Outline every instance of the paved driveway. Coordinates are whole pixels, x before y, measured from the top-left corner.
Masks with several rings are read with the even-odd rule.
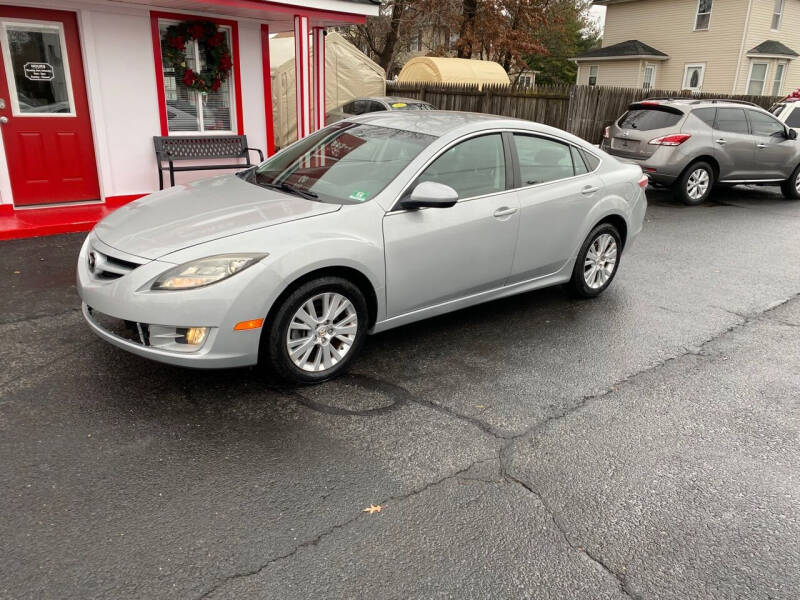
[[[149,598],[713,598],[798,598],[800,580],[800,203],[784,201],[770,189],[732,190],[717,194],[711,205],[688,209],[653,191],[644,233],[624,259],[613,288],[597,301],[571,301],[557,288],[499,301],[372,337],[352,375],[311,389],[283,389],[257,371],[194,372],[147,362],[98,341],[82,323],[72,281],[80,235],[0,243],[0,525],[0,598]],[[361,512],[372,504],[383,507],[380,513]]]

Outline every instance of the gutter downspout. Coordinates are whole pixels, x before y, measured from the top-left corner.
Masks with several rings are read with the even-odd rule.
[[[741,71],[746,39],[749,29],[749,25],[753,4],[753,0],[748,0],[748,5],[739,52],[734,82],[731,94],[735,96]]]

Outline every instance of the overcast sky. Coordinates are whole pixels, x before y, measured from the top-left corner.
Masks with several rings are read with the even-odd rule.
[[[603,27],[606,9],[606,6],[592,6],[590,10],[591,15],[595,18],[599,26],[601,31]]]

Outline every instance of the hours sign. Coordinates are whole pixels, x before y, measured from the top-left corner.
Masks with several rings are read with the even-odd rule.
[[[42,62],[29,62],[24,64],[24,74],[26,78],[32,81],[50,81],[54,79],[54,71],[53,66],[48,63]]]

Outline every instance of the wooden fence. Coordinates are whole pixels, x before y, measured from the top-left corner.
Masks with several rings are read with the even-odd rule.
[[[664,90],[647,90],[639,88],[572,86],[539,86],[530,90],[519,89],[508,86],[486,85],[481,88],[475,85],[457,84],[431,84],[387,82],[387,94],[415,98],[428,102],[438,109],[478,112],[514,117],[538,122],[566,130],[595,144],[599,144],[604,129],[620,116],[632,102],[659,97],[723,98],[751,102],[767,109],[781,98],[768,96],[734,96],[705,93],[697,94]]]

